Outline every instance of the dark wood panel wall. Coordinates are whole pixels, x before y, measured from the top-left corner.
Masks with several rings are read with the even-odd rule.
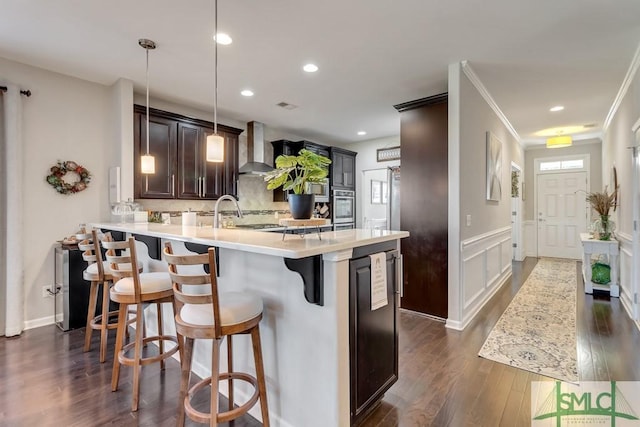
[[[410,232],[410,237],[402,240],[402,251],[404,259],[404,292],[400,307],[440,317],[446,318],[448,313],[448,112],[447,95],[443,94],[394,106],[401,113],[401,201],[400,228]]]

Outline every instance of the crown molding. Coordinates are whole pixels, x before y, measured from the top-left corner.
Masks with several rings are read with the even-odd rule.
[[[606,132],[619,108],[631,84],[640,65],[640,43],[636,50],[626,75],[610,109],[605,119],[603,126],[603,130]]]
[[[497,104],[487,89],[473,70],[467,60],[461,61],[462,69],[464,73],[498,117],[517,142],[521,144],[521,139],[517,132]]]

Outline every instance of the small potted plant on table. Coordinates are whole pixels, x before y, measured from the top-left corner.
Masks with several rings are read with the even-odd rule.
[[[275,160],[275,169],[267,173],[264,178],[267,183],[267,189],[271,190],[282,187],[284,191],[293,191],[288,196],[289,205],[293,219],[310,219],[313,213],[314,201],[314,195],[310,191],[308,184],[317,183],[326,183],[328,172],[328,165],[332,162],[328,158],[312,152],[306,149],[302,149],[297,155],[280,155]]]
[[[613,232],[615,229],[615,223],[610,219],[609,214],[610,210],[615,207],[616,204],[618,188],[615,188],[612,193],[608,193],[606,187],[603,192],[596,192],[588,193],[586,199],[594,210],[598,213],[600,218],[594,222],[594,233],[596,238],[600,240],[610,240]]]

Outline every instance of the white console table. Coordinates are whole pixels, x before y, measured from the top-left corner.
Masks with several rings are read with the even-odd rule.
[[[583,249],[583,264],[582,269],[585,289],[585,293],[592,294],[594,289],[599,290],[603,290],[609,292],[611,297],[619,297],[618,267],[619,242],[615,239],[607,241],[594,239],[587,233],[580,233]],[[607,284],[598,284],[591,281],[592,276],[591,259],[592,254],[604,254],[608,256],[611,271],[610,275],[611,281]]]

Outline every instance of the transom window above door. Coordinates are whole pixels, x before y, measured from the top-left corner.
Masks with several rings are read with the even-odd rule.
[[[561,170],[580,169],[584,168],[584,159],[570,159],[572,160],[550,161],[544,161],[540,162],[539,170],[542,171]]]

